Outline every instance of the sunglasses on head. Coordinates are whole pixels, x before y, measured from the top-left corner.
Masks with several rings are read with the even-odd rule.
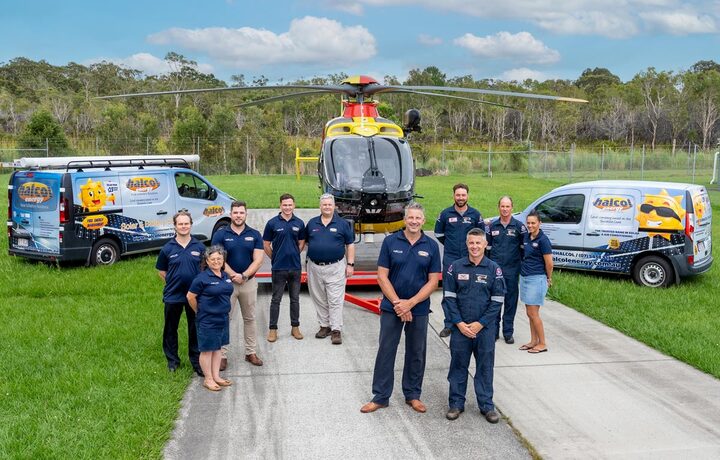
[[[668,207],[661,206],[659,207],[649,204],[642,204],[640,207],[640,211],[644,213],[649,213],[654,210],[658,216],[666,218],[673,218],[679,221],[681,220],[675,211]]]

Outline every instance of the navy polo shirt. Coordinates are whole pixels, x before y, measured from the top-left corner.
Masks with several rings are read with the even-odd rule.
[[[469,230],[473,228],[479,228],[485,231],[485,226],[481,213],[476,209],[469,206],[467,210],[462,215],[456,210],[454,206],[450,206],[441,212],[435,224],[434,234],[444,246],[443,259],[443,263],[447,265],[458,258],[468,255],[466,240],[466,236]]]
[[[279,214],[268,221],[265,227],[262,240],[272,242],[272,265],[271,270],[301,270],[300,253],[298,243],[302,238],[305,226],[303,221],[294,215],[287,221]]]
[[[229,226],[223,228],[216,232],[212,239],[212,245],[222,245],[225,249],[227,253],[226,262],[235,272],[240,273],[244,272],[251,264],[253,260],[253,253],[255,249],[263,249],[262,237],[258,231],[246,225],[239,235]]]
[[[530,233],[526,234],[524,241],[524,254],[520,274],[523,276],[538,275],[547,275],[543,255],[546,254],[552,254],[552,250],[551,243],[548,237],[544,234],[542,230],[539,230],[538,238],[530,239]]]
[[[408,299],[416,295],[427,282],[429,273],[441,273],[441,264],[438,244],[423,233],[418,241],[412,246],[405,236],[404,232],[400,230],[386,237],[383,241],[378,260],[378,266],[389,269],[389,280],[400,299]],[[424,316],[430,313],[430,299],[428,298],[415,306],[411,311],[414,316]],[[380,306],[383,311],[394,312],[393,303],[384,295]]]
[[[196,317],[196,324],[202,327],[223,327],[228,319],[228,315],[231,309],[230,298],[233,292],[233,284],[226,272],[221,272],[220,278],[216,275],[208,268],[196,276],[191,285],[189,291],[197,295],[197,299],[198,309]]]
[[[334,213],[330,222],[327,226],[323,225],[321,216],[314,217],[308,221],[303,237],[306,241],[308,248],[307,257],[314,262],[319,263],[335,262],[341,259],[345,256],[346,245],[354,243],[354,232],[349,223],[344,219]]]
[[[186,247],[181,246],[174,237],[164,245],[159,254],[156,263],[156,269],[162,271],[166,272],[165,283],[163,291],[163,301],[166,303],[187,303],[186,295],[193,280],[200,271],[199,265],[205,250],[205,245],[192,236],[190,241]]]
[[[456,324],[460,322],[471,323],[477,321],[486,327],[494,324],[504,300],[505,290],[505,284],[502,270],[499,265],[487,257],[483,257],[477,266],[471,262],[467,256],[453,262],[443,276],[444,290],[443,305],[448,313],[450,322]]]
[[[486,233],[488,244],[488,256],[497,263],[507,272],[517,273],[520,268],[523,255],[523,247],[525,235],[527,234],[527,229],[523,223],[513,217],[506,227],[501,223],[500,218],[495,219],[487,226]]]

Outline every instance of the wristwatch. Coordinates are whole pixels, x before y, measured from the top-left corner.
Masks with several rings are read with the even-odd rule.
[[[247,281],[249,279],[248,276],[247,276],[243,273],[241,273],[241,276],[244,281]]]
[[[348,262],[347,265],[353,267],[355,266],[355,263],[353,262]]]

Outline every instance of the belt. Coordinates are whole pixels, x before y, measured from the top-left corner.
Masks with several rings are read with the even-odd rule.
[[[321,266],[331,265],[339,262],[343,260],[342,258],[333,261],[323,262],[318,262],[314,261],[311,259],[309,259],[313,264]]]

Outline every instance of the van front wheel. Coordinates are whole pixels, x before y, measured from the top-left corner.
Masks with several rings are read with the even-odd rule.
[[[637,284],[652,287],[668,287],[671,283],[674,277],[672,266],[665,259],[655,256],[647,256],[638,261],[633,271],[633,279]]]
[[[102,265],[106,265],[106,266],[114,264],[119,258],[119,249],[117,244],[112,239],[101,239],[95,243],[92,250],[90,262],[92,266]]]

